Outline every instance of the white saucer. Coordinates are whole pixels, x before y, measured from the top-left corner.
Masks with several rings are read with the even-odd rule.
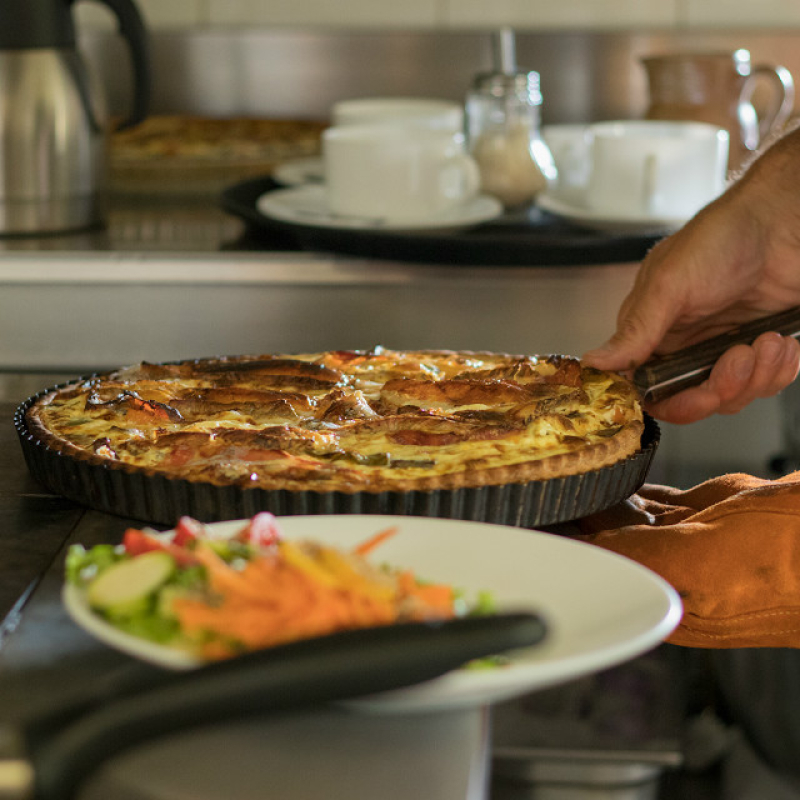
[[[340,215],[330,211],[327,202],[325,187],[317,185],[305,185],[267,192],[256,200],[257,210],[267,218],[307,226],[355,230],[411,231],[422,230],[454,230],[474,225],[499,217],[503,211],[502,204],[493,197],[482,195],[448,212],[415,220],[390,221],[384,218],[376,218]]]
[[[275,181],[288,187],[322,183],[324,179],[324,163],[322,157],[309,157],[285,162],[277,166],[273,171],[272,176]]]
[[[666,218],[644,215],[612,217],[608,213],[591,211],[576,201],[569,201],[547,193],[537,197],[537,205],[543,210],[564,218],[578,225],[595,230],[623,234],[657,234],[675,231],[688,221],[688,218]]]

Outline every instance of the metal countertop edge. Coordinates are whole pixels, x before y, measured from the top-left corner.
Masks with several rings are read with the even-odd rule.
[[[113,285],[136,284],[249,285],[257,284],[270,285],[395,285],[399,283],[442,281],[486,280],[494,284],[499,280],[508,279],[540,282],[546,276],[564,276],[564,267],[538,267],[534,270],[517,266],[500,267],[433,265],[339,257],[313,253],[219,253],[93,252],[66,253],[42,251],[22,254],[0,254],[0,284],[13,286],[102,284]],[[597,275],[634,269],[630,263],[569,267],[570,279],[587,272]]]

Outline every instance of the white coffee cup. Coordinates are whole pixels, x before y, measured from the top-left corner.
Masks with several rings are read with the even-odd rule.
[[[607,214],[616,218],[631,217],[685,220],[689,218],[719,195],[725,188],[729,140],[727,131],[709,124],[695,122],[637,120],[596,123],[589,127],[591,138],[591,166],[585,197],[585,204],[589,210]]]
[[[336,127],[348,125],[381,124],[411,124],[457,132],[463,131],[463,106],[458,103],[442,99],[409,97],[382,97],[350,98],[336,102],[332,108],[332,125]]]
[[[551,124],[542,127],[541,134],[550,151],[557,170],[556,179],[552,181],[548,191],[566,200],[575,201],[582,199],[586,189],[591,167],[591,145],[592,137],[588,124]]]
[[[326,187],[329,210],[335,214],[383,220],[394,223],[426,220],[453,210],[477,196],[480,183],[479,171],[475,162],[466,152],[463,135],[449,131],[410,126],[365,125],[327,128],[323,133],[322,145]]]

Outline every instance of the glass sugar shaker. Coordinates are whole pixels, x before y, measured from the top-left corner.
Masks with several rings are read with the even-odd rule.
[[[542,97],[538,72],[507,72],[499,71],[477,75],[467,96],[465,107],[465,129],[469,149],[480,170],[482,191],[499,199],[506,209],[517,209],[531,204],[557,175],[555,164],[549,150],[540,133],[540,109]]]

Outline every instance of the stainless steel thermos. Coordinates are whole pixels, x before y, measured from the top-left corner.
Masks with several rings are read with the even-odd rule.
[[[103,223],[108,125],[105,99],[99,78],[91,75],[78,52],[72,15],[73,0],[0,0],[0,235],[46,233],[86,229]],[[150,70],[147,35],[143,20],[132,0],[96,0],[111,9],[129,48],[134,76],[132,108],[122,124],[129,127],[147,116],[150,90]]]

